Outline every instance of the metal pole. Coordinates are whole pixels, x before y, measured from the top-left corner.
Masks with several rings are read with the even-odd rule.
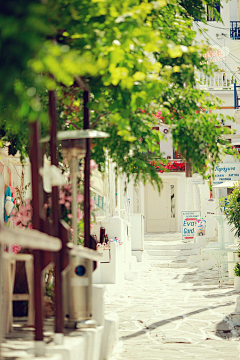
[[[73,233],[73,243],[77,245],[78,243],[78,233],[77,214],[77,185],[78,165],[78,161],[77,157],[72,157],[70,161],[70,170],[72,178],[72,211],[73,219],[72,217]]]
[[[55,324],[55,334],[63,334],[63,325],[64,321],[63,308],[62,289],[61,268],[61,263],[60,252],[56,252],[55,257],[55,301],[56,305]],[[56,97],[56,91],[49,91],[49,113],[51,120],[51,135],[50,144],[51,164],[56,166],[58,165],[57,152],[57,120]],[[52,219],[53,223],[52,230],[52,235],[59,236],[59,222],[60,218],[58,201],[59,201],[58,187],[54,186],[52,189]],[[56,344],[62,344],[63,340],[63,335],[56,335],[55,340]]]
[[[90,236],[90,139],[86,139],[86,154],[85,158],[84,175],[84,246],[89,248],[91,247]],[[89,91],[84,91],[83,95],[84,105],[84,129],[89,129],[89,110],[87,106],[90,99],[90,95]]]
[[[236,102],[237,96],[236,83],[234,83],[234,107],[236,110],[237,106],[237,100]]]
[[[91,318],[92,316],[92,276],[90,275],[88,278],[89,284],[88,282],[87,293],[87,316]],[[91,260],[87,259],[87,270],[88,274],[91,274],[92,272],[93,264]]]

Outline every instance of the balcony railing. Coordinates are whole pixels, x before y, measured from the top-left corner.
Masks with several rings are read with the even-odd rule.
[[[215,72],[214,71],[213,76],[207,76],[203,73],[199,71],[196,75],[197,80],[200,89],[215,90],[234,90],[234,84],[239,82],[237,78],[232,72],[228,71],[224,71],[222,72]]]
[[[235,84],[234,87],[234,107],[235,109],[239,109],[240,107],[240,86],[239,86]]]
[[[230,38],[234,40],[238,40],[239,39],[240,41],[240,21],[230,21]]]

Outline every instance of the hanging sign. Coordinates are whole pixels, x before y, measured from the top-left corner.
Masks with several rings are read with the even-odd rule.
[[[216,222],[213,217],[214,214],[215,216],[217,212],[217,208],[219,204],[218,199],[214,199],[210,198],[212,199],[206,199],[206,213],[207,211],[206,220],[206,238],[211,239],[212,239],[215,237],[216,233]]]
[[[201,218],[201,215],[200,211],[182,211],[182,239],[192,239],[194,238],[195,228],[197,222],[196,220]]]
[[[207,61],[208,64],[213,63],[219,62],[221,61],[225,61],[229,53],[230,52],[228,47],[220,47],[216,45],[217,46],[211,47],[209,47],[207,51],[203,56]]]
[[[204,184],[204,182],[203,178],[199,176],[200,177],[194,177],[190,178],[192,183],[192,184],[196,185],[199,184]]]
[[[213,186],[214,185],[220,184],[226,181],[238,181],[240,178],[240,163],[236,163],[228,164],[223,163],[217,166],[216,165],[214,170],[215,174],[215,177],[212,182]]]
[[[218,206],[218,201],[216,199],[212,199],[212,198],[210,199],[205,199],[207,200],[206,207],[207,215],[216,215],[216,210]]]

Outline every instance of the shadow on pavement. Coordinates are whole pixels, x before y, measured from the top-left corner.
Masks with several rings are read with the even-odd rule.
[[[141,330],[129,335],[125,336],[124,336],[120,339],[125,340],[130,339],[144,334],[155,329],[171,322],[183,319],[183,318],[191,316],[206,311],[222,307],[229,306],[235,304],[235,302],[231,302],[225,304],[214,306],[207,307],[197,310],[190,312],[186,314],[174,317],[156,322],[152,324]]]
[[[214,298],[225,297],[235,295],[239,293],[239,291],[233,290],[226,292],[222,294],[212,294],[204,296],[206,298]]]

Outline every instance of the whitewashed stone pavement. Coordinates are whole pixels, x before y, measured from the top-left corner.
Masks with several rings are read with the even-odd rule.
[[[209,360],[225,360],[240,359],[240,349],[239,332],[240,327],[236,326],[229,320],[228,315],[235,312],[236,298],[240,294],[233,290],[233,286],[226,285],[221,288],[218,287],[218,269],[204,270],[194,266],[194,262],[185,261],[181,258],[179,263],[181,267],[177,267],[177,260],[172,258],[165,259],[165,267],[162,263],[157,254],[156,260],[150,259],[151,265],[140,270],[140,278],[138,282],[126,282],[124,288],[119,289],[108,287],[106,294],[106,310],[118,313],[120,322],[120,338],[118,350],[114,356],[113,360],[133,360],[137,359],[156,360],[194,359]],[[165,246],[165,250],[178,240],[180,250],[182,245],[177,234],[165,234],[155,240],[158,247],[160,243]],[[175,247],[176,257],[181,256]],[[153,239],[146,238],[146,244]],[[176,262],[174,268],[172,262]]]

